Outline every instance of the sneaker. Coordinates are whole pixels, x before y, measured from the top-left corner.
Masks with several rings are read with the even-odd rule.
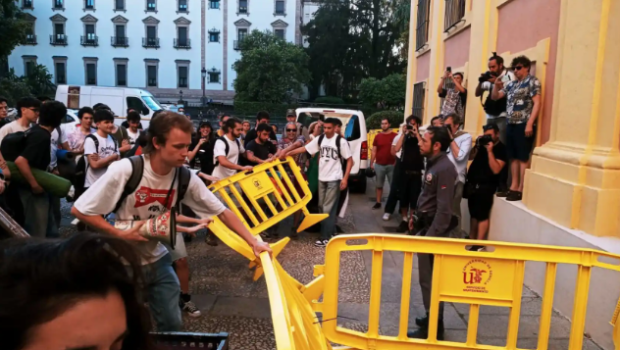
[[[409,228],[409,223],[406,221],[401,221],[401,222],[396,231],[396,232],[401,233],[407,232]]]
[[[187,312],[189,316],[194,317],[198,317],[202,316],[200,311],[191,300],[187,302],[182,302],[182,311]]]
[[[388,213],[384,213],[383,217],[381,218],[385,221],[389,221],[391,217],[391,214]]]
[[[376,210],[381,209],[381,203],[375,203],[372,208],[372,210]]]
[[[329,240],[318,240],[315,242],[315,246],[318,247],[326,247],[329,242]]]
[[[512,191],[510,192],[506,198],[507,201],[521,201],[522,199],[522,192]]]
[[[484,251],[485,246],[476,245],[472,245],[472,246],[468,248],[468,250],[473,252],[478,251]]]

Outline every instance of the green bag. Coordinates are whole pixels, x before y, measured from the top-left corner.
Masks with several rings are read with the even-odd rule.
[[[48,172],[37,169],[32,169],[31,167],[32,174],[39,185],[47,192],[53,195],[53,196],[62,198],[66,197],[72,185],[70,181],[61,177],[55,175]],[[7,161],[7,165],[11,173],[11,180],[27,185],[29,185],[25,179],[21,174],[18,168],[13,162]]]
[[[319,168],[318,161],[319,157],[318,153],[310,159],[310,162],[306,173],[310,191],[315,195],[318,191],[318,180]]]

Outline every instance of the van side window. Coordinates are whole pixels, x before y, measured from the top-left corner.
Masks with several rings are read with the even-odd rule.
[[[143,113],[144,107],[143,103],[142,102],[139,98],[133,97],[127,97],[127,107],[128,109],[132,109],[144,115],[148,115]]]
[[[359,118],[357,115],[353,115],[350,119],[346,126],[345,133],[345,138],[347,141],[351,141],[359,139],[361,136],[361,131]]]
[[[62,124],[70,123],[75,121],[71,115],[67,114],[62,118],[61,123]]]

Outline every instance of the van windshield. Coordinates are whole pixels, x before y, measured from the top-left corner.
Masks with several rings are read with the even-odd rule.
[[[163,109],[157,100],[152,96],[141,96],[142,99],[151,110],[155,112],[156,111]]]
[[[351,141],[359,139],[361,136],[361,130],[359,116],[355,114],[343,113],[338,113],[326,111],[322,112],[303,112],[299,113],[298,122],[308,128],[310,124],[319,120],[324,120],[328,118],[335,118],[340,119],[343,125],[342,128],[344,135],[343,135],[347,141]]]

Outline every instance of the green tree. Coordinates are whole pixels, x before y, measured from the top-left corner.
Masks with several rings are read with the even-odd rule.
[[[52,82],[52,76],[49,72],[46,66],[39,64],[34,66],[32,70],[28,75],[24,77],[26,82],[30,87],[32,93],[37,96],[50,94],[54,92],[57,86]]]
[[[404,106],[406,95],[406,77],[402,74],[392,74],[380,80],[372,78],[363,79],[360,87],[359,98],[365,106],[383,109],[396,109],[401,110]]]
[[[26,83],[22,77],[16,76],[13,69],[10,69],[8,75],[0,78],[0,96],[7,97],[9,106],[14,106],[17,101],[22,97],[31,95],[31,90],[30,86]]]
[[[233,67],[237,73],[237,77],[234,83],[236,94],[235,101],[246,101],[279,103],[294,101],[294,94],[301,94],[303,86],[310,80],[310,74],[307,67],[309,59],[303,49],[296,45],[277,38],[272,33],[255,30],[240,43],[242,56],[240,60],[234,63]]]
[[[311,98],[315,96],[321,84],[325,84],[326,94],[348,98],[356,94],[358,86],[364,78],[372,77],[380,79],[390,74],[402,72],[406,64],[399,53],[396,43],[403,30],[402,24],[393,20],[394,12],[405,0],[392,1],[386,0],[325,0],[317,11],[314,19],[302,29],[307,38],[309,46],[307,50],[311,60],[310,67],[312,73]]]
[[[0,44],[0,57],[7,57],[12,52],[15,47],[25,40],[27,31],[29,27],[28,22],[23,19],[23,14],[17,6],[17,2],[13,0],[0,0],[0,31],[1,35]]]

